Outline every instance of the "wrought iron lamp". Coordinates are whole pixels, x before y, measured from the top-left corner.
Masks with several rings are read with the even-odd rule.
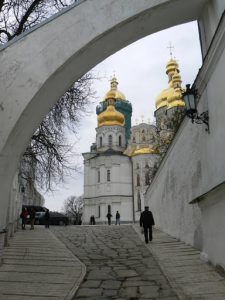
[[[190,88],[190,84],[187,84],[186,86],[186,90],[183,94],[183,99],[185,103],[186,109],[186,114],[192,121],[192,123],[200,124],[204,124],[206,125],[206,129],[205,129],[209,134],[209,120],[208,111],[202,112],[199,116],[197,109],[197,90],[193,88]]]

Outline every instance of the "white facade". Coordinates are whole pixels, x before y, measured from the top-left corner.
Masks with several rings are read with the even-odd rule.
[[[130,119],[125,123],[125,117],[130,118],[131,116],[126,115],[126,110],[123,114],[115,109],[118,100],[126,101],[124,94],[117,90],[118,83],[115,77],[111,80],[111,90],[106,94],[104,102],[98,115],[98,126],[96,129],[96,143],[93,144],[89,153],[83,153],[84,161],[84,210],[82,219],[84,224],[89,224],[91,216],[94,216],[96,223],[105,223],[107,220],[106,216],[109,211],[112,215],[112,221],[114,221],[116,213],[119,210],[121,223],[132,222],[139,221],[140,213],[144,208],[144,193],[151,182],[160,157],[158,146],[159,140],[156,126],[144,123],[138,125],[131,128],[131,135],[127,146],[125,137],[127,124],[130,124]],[[132,107],[130,103],[130,109],[132,112]],[[120,102],[121,108],[123,103]]]
[[[209,1],[203,13],[200,23],[201,44],[204,57],[203,64],[195,81],[195,86],[198,90],[200,97],[198,105],[199,113],[208,111],[209,117],[210,133],[205,131],[205,125],[192,124],[190,120],[186,118],[183,122],[162,162],[146,195],[145,203],[149,205],[155,216],[156,225],[165,232],[192,245],[202,251],[204,257],[215,265],[219,265],[225,268],[225,220],[224,216],[225,208],[224,186],[225,182],[225,142],[224,119],[225,103],[224,99],[225,91],[224,79],[225,69],[225,17],[224,13],[225,5],[224,0]]]
[[[143,211],[145,205],[144,196],[147,189],[151,183],[153,177],[154,177],[156,169],[158,168],[158,162],[160,158],[160,154],[143,154],[141,155],[137,155],[132,157],[133,177],[133,184],[134,206],[134,219],[137,223],[138,222],[140,218],[141,211]]]
[[[133,219],[133,208],[132,185],[132,175],[131,162],[128,156],[108,152],[110,153],[97,155],[90,159],[84,161],[84,176],[85,180],[84,185],[84,200],[85,202],[83,220],[84,223],[89,223],[91,215],[94,215],[96,222],[101,223],[107,222],[106,216],[108,212],[108,207],[110,204],[110,209],[112,216],[112,220],[115,220],[115,215],[117,210],[119,211],[123,222],[131,222]]]
[[[113,125],[115,126],[104,126],[96,128],[96,141],[97,151],[99,152],[103,152],[109,149],[110,144],[110,148],[116,151],[121,151],[125,150],[126,145],[125,136],[125,128],[122,126]]]

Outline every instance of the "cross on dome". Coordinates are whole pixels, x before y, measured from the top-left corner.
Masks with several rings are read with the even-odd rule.
[[[169,46],[166,48],[169,48],[171,60],[172,58],[173,60],[173,56],[172,49],[174,49],[174,45],[173,47],[171,42],[169,42]]]
[[[116,90],[118,85],[118,82],[116,77],[115,76],[115,72],[113,76],[111,79],[111,88],[112,90]]]

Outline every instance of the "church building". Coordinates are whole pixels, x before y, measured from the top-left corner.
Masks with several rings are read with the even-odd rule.
[[[166,67],[166,73],[168,76],[169,87],[160,94],[156,100],[156,109],[155,114],[156,120],[156,124],[149,124],[142,122],[139,124],[131,127],[132,105],[126,98],[124,94],[118,90],[118,82],[114,75],[111,81],[111,88],[106,94],[102,102],[96,108],[97,119],[96,140],[92,145],[89,153],[83,153],[84,163],[84,197],[83,224],[89,224],[91,216],[94,216],[97,224],[104,224],[107,220],[106,216],[109,212],[112,216],[112,221],[115,221],[116,212],[119,211],[121,218],[121,223],[137,222],[144,207],[144,195],[156,172],[160,162],[168,147],[173,137],[176,130],[175,123],[180,121],[184,110],[184,104],[182,97],[181,78],[179,72],[179,66],[175,60],[171,58]]]

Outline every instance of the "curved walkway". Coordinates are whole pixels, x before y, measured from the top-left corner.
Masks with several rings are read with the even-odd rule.
[[[73,226],[65,228],[61,227],[56,227],[52,230],[86,266],[87,270],[85,277],[78,290],[74,299],[79,300],[148,300],[152,299],[171,300],[177,300],[178,298],[169,283],[159,266],[156,260],[148,250],[130,225],[116,226],[100,225],[102,226]]]
[[[17,232],[13,238],[9,242],[9,246],[5,248],[3,256],[3,263],[0,267],[0,300],[46,300],[67,300],[72,299],[77,289],[85,274],[86,270],[85,266],[59,241],[51,231],[41,226],[36,226],[34,230],[30,230],[30,226],[27,226],[27,230]]]
[[[34,230],[19,231],[10,241],[10,245],[4,249],[3,263],[0,267],[0,300],[69,300],[74,299],[81,300],[107,300],[111,299],[120,300],[133,300],[156,299],[173,300],[177,299],[214,300],[225,300],[225,281],[224,274],[220,274],[210,265],[200,259],[200,252],[158,230],[154,230],[154,240],[146,246],[143,241],[139,226],[81,226],[53,227],[49,230],[37,225]]]

